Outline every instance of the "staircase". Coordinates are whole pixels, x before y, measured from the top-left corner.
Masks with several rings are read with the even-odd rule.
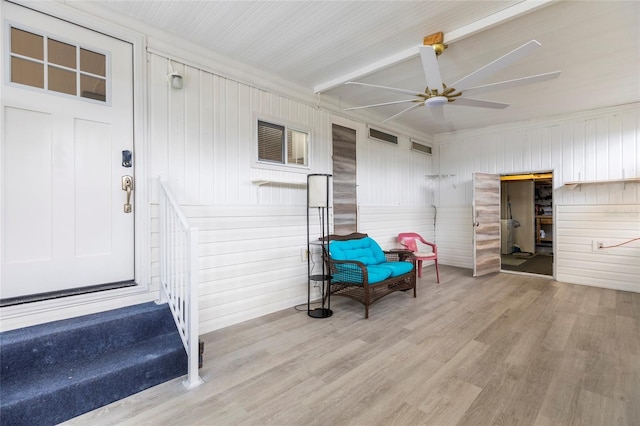
[[[187,373],[187,356],[168,305],[144,304],[0,333],[0,425],[45,425],[59,423]]]

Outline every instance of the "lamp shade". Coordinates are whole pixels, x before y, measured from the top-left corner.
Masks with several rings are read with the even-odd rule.
[[[312,174],[307,176],[308,200],[308,207],[329,207],[329,200],[331,189],[329,185],[330,174]]]

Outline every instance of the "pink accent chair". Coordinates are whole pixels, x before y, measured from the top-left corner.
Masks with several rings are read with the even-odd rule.
[[[422,267],[422,263],[424,260],[429,261],[434,261],[436,270],[437,282],[439,285],[439,273],[437,257],[437,244],[426,241],[423,237],[416,233],[399,233],[397,240],[401,245],[412,251],[417,261],[417,267],[418,277],[421,277]],[[430,252],[418,251],[418,242],[431,247],[432,251]]]

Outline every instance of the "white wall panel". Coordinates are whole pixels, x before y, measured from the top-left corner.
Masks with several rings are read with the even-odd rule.
[[[196,204],[301,204],[305,202],[304,192],[289,185],[271,185],[258,189],[252,180],[270,180],[280,182],[305,182],[307,173],[330,170],[330,142],[327,138],[328,113],[307,104],[253,87],[153,54],[149,54],[149,120],[151,179],[163,174],[167,177],[181,202]],[[276,121],[280,120],[309,128],[312,132],[311,168],[294,170],[254,168],[255,154],[255,122],[258,116],[266,116]],[[183,74],[183,89],[171,89],[166,76],[172,70]],[[155,188],[150,199],[158,200]]]
[[[415,232],[421,234],[427,241],[435,241],[434,232],[434,216],[435,212],[432,206],[419,206],[402,207],[394,206],[359,206],[359,221],[358,228],[359,232],[367,233],[372,238],[376,240],[384,250],[401,247],[397,242],[397,235],[402,232]]]
[[[636,292],[640,292],[640,240],[631,241],[640,237],[640,205],[608,204],[610,205],[560,205],[556,207],[557,241],[556,248],[557,280],[567,282]],[[593,241],[602,242],[605,247],[616,246],[600,251],[593,251]]]
[[[640,169],[640,105],[630,105],[534,122],[519,123],[474,131],[469,131],[438,135],[436,139],[439,144],[440,174],[456,176],[439,180],[438,209],[454,208],[469,209],[472,202],[470,187],[473,172],[504,174],[553,170],[554,174],[554,205],[575,206],[607,206],[624,205],[634,208],[640,204],[640,185],[636,183],[610,183],[582,185],[572,190],[564,186],[565,181],[606,180],[637,177]],[[567,255],[566,251],[556,250],[557,278],[579,283],[578,274],[571,272],[570,267],[563,257]],[[471,266],[470,248],[460,246],[457,253],[455,248],[444,250],[443,263],[456,259],[458,266]],[[609,286],[614,285],[622,289],[635,288],[633,278],[623,273],[607,285],[604,279],[592,278],[584,284]],[[448,223],[442,223],[442,235],[453,236],[461,229],[466,229],[467,217],[448,217]],[[561,235],[571,232],[568,221],[555,221],[555,231]],[[594,222],[595,227],[606,227],[605,223]]]
[[[307,299],[307,261],[302,259],[301,250],[306,248],[306,206],[196,205],[184,205],[184,210],[192,225],[199,229],[199,251],[200,333],[205,333],[238,322],[304,303]],[[158,280],[158,235],[157,204],[152,207],[152,268],[154,282]],[[312,216],[312,229],[318,228]]]
[[[307,296],[307,262],[302,259],[301,250],[306,249],[306,206],[184,205],[185,212],[193,226],[199,229],[200,332],[204,333],[239,322],[305,303]],[[430,207],[382,207],[361,207],[361,231],[369,233],[385,249],[397,247],[396,238],[399,232],[418,232],[430,241],[434,241],[434,209]],[[158,234],[157,205],[152,205],[152,264],[153,283],[158,283]],[[310,215],[312,234],[319,234],[317,217]]]
[[[473,268],[473,241],[472,210],[470,205],[468,206],[446,207],[438,207],[436,219],[436,239],[438,246],[438,251],[439,263],[466,268]]]

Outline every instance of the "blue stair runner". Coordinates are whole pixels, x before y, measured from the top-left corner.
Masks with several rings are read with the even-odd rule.
[[[168,306],[149,303],[0,333],[0,425],[51,425],[59,423],[187,373],[187,357]]]

